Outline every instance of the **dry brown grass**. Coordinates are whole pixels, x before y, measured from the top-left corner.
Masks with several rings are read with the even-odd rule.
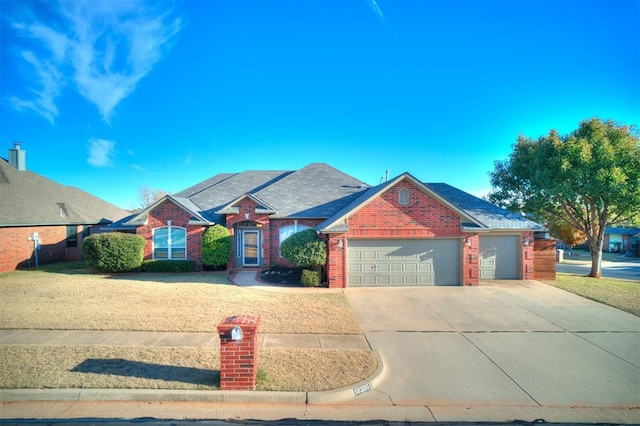
[[[0,329],[55,329],[200,332],[216,332],[217,323],[227,316],[238,314],[261,315],[260,332],[288,334],[362,334],[358,322],[344,294],[308,292],[276,292],[239,287],[228,284],[226,275],[218,273],[186,274],[130,274],[116,275],[66,274],[37,271],[0,274],[0,304],[3,314],[0,320]]]
[[[314,290],[277,292],[237,287],[229,283],[226,274],[217,273],[185,274],[140,274],[98,275],[88,274],[81,266],[76,269],[47,269],[0,274],[0,329],[104,330],[190,332],[217,332],[217,323],[228,316],[242,313],[262,316],[259,333],[288,334],[362,334],[361,328],[345,296],[341,293],[318,292]],[[219,350],[214,348],[30,345],[0,345],[0,388],[133,388],[156,389],[216,389],[219,381]],[[293,349],[260,348],[258,390],[317,391],[347,386],[364,379],[375,371],[377,363],[373,352],[359,350]]]
[[[23,388],[178,389],[213,390],[219,388],[220,351],[210,348],[126,347],[91,346],[21,345],[0,345],[0,388],[18,389]],[[321,349],[271,349],[261,348],[258,363],[260,372],[257,390],[300,391],[322,391],[350,385],[364,379],[372,374],[377,367],[375,356],[369,351],[357,350],[346,351]]]

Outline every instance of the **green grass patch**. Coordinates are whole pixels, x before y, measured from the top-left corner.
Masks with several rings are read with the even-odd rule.
[[[607,278],[601,278],[597,279],[583,276],[564,274],[557,274],[555,281],[542,281],[550,285],[607,305],[617,308],[640,317],[640,282],[636,281],[622,280]]]

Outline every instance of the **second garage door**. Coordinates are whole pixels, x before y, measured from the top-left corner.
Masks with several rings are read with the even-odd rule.
[[[480,236],[480,279],[520,279],[520,263],[519,259],[520,255],[520,237],[516,236]]]
[[[350,239],[348,243],[348,286],[400,286],[423,285],[460,285],[460,273],[461,269],[460,258],[460,241],[456,239],[422,239],[400,240],[354,240]]]

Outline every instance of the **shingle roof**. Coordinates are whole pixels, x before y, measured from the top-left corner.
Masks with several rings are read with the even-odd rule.
[[[464,211],[470,216],[488,228],[494,230],[544,230],[543,226],[527,219],[521,215],[506,210],[445,183],[426,183],[425,185]]]
[[[69,224],[92,224],[109,223],[125,216],[128,212],[77,188],[59,184],[36,173],[26,170],[22,171],[18,170],[4,160],[0,159],[0,213],[0,226],[60,225]]]
[[[542,226],[519,215],[508,211],[447,184],[441,183],[434,183],[424,184],[418,181],[407,172],[393,179],[371,188],[361,194],[324,222],[318,225],[317,229],[326,232],[347,232],[347,226],[344,219],[376,196],[401,180],[407,178],[431,193],[442,202],[461,216],[464,231],[515,230],[544,230]]]
[[[350,202],[352,198],[369,186],[364,183],[324,163],[312,163],[297,171],[247,171],[240,173],[222,173],[177,193],[176,196],[186,198],[199,208],[202,215],[215,222],[224,222],[224,215],[217,212],[224,207],[232,207],[233,201],[250,194],[253,199],[262,200],[265,207],[274,210],[273,218],[323,218],[328,217]]]

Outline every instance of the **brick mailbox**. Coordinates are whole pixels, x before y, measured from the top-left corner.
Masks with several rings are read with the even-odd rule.
[[[236,315],[223,319],[217,327],[220,338],[220,390],[254,390],[256,383],[258,347],[257,333],[260,317],[247,315]]]

